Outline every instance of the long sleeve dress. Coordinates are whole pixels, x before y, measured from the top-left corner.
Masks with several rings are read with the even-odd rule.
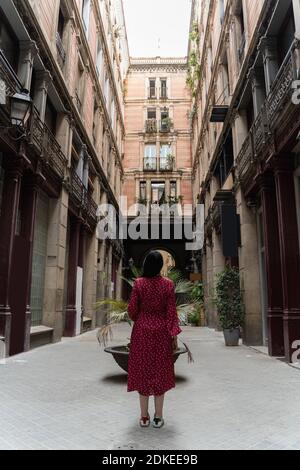
[[[128,381],[128,392],[137,391],[144,396],[160,396],[175,387],[175,381],[172,338],[181,333],[176,307],[174,283],[168,279],[158,276],[154,278],[139,278],[134,285],[128,309],[129,316],[135,322],[132,333],[129,358]]]

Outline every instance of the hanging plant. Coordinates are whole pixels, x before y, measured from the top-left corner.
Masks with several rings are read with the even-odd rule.
[[[191,67],[197,67],[198,63],[197,59],[197,55],[195,51],[194,51],[190,53],[189,63]]]

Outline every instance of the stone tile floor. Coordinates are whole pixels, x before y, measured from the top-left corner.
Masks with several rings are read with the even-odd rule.
[[[185,328],[183,337],[193,351],[196,363],[188,365],[185,357],[181,357],[176,365],[178,387],[167,395],[165,411],[166,425],[162,430],[149,429],[142,430],[136,425],[139,416],[137,395],[126,393],[126,377],[111,358],[99,348],[94,331],[77,338],[65,340],[61,343],[47,346],[9,359],[0,365],[0,449],[142,449],[187,450],[222,449],[300,449],[300,370],[249,348],[225,348],[222,335],[207,329]],[[117,328],[114,344],[122,344],[130,334],[129,329],[125,324]]]

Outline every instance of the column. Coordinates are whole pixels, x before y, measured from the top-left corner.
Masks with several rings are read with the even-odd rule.
[[[31,87],[32,73],[33,69],[33,65],[34,59],[38,51],[37,44],[33,41],[30,40],[26,41],[20,41],[20,55],[18,67],[18,75],[19,79],[22,84],[23,88],[30,91]]]
[[[84,280],[83,297],[84,315],[92,319],[93,326],[95,326],[95,312],[93,306],[97,300],[97,270],[98,248],[98,241],[95,233],[92,234],[87,234],[86,239],[86,252],[84,266]]]
[[[279,67],[278,62],[277,41],[277,37],[268,37],[264,36],[260,41],[259,48],[261,50],[263,57],[264,69],[265,73],[266,89],[267,96],[269,94],[272,85],[278,72]]]
[[[39,113],[40,118],[44,123],[45,117],[46,108],[47,100],[48,88],[52,78],[48,71],[42,71],[37,73],[36,78],[35,91],[34,100],[34,104],[37,109]]]
[[[262,345],[263,341],[262,332],[263,332],[261,299],[260,292],[260,277],[258,251],[257,229],[256,218],[256,212],[248,206],[240,187],[237,192],[237,209],[240,216],[241,226],[241,247],[239,251],[239,258],[240,272],[242,283],[242,288],[244,295],[245,314],[244,342],[249,345]]]
[[[253,68],[252,66],[249,77],[251,81],[252,88],[252,92],[254,111],[254,118],[256,119],[260,112],[263,105],[265,101],[266,96],[265,89],[265,81],[264,72],[263,68]]]
[[[247,115],[246,110],[239,110],[236,114],[234,122],[234,134],[235,138],[233,140],[235,158],[236,160],[244,143],[248,135],[247,119]]]
[[[10,165],[6,165],[5,170],[5,180],[3,193],[2,210],[0,220],[0,224],[1,228],[0,233],[0,335],[5,338],[6,350],[8,355],[10,348],[11,320],[12,313],[9,298],[9,289],[12,273],[13,250],[16,227],[16,216],[19,204],[21,182],[22,178],[22,170],[15,161],[15,166]],[[13,157],[9,155],[8,159],[10,163]]]
[[[223,253],[222,247],[221,238],[217,232],[214,229],[212,237],[213,244],[212,253],[212,283],[211,288],[215,291],[217,275],[224,270],[225,266],[225,259]],[[212,310],[214,327],[218,330],[219,328],[219,324],[218,313],[215,305]]]
[[[283,299],[282,290],[281,267],[280,248],[278,224],[277,212],[276,193],[274,178],[272,174],[264,176],[261,181],[261,192],[263,211],[263,216],[264,232],[266,248],[266,266],[268,290],[267,294],[268,302],[268,320],[269,342],[269,355],[280,357],[284,356],[283,318]]]
[[[33,244],[34,230],[36,214],[36,209],[38,189],[41,182],[37,176],[31,174],[24,177],[21,191],[20,202],[21,206],[20,211],[20,227],[15,237],[12,270],[12,278],[10,286],[10,301],[12,312],[11,337],[10,354],[12,355],[27,351],[30,347],[30,333],[31,321],[30,298],[32,264]]]
[[[296,32],[295,35],[299,42],[300,38],[300,0],[292,0],[293,4],[294,19],[295,19]]]
[[[294,180],[294,156],[285,155],[280,157],[275,166],[275,175],[277,194],[278,220],[280,240],[281,272],[282,279],[284,322],[284,346],[286,359],[290,361],[293,352],[292,347],[293,342],[300,339],[300,298],[299,291],[300,269],[300,259],[298,235],[297,215],[295,191]]]
[[[69,198],[68,193],[63,187],[60,197],[57,199],[50,199],[49,206],[49,217],[48,232],[47,255],[45,279],[43,324],[54,329],[53,338],[54,342],[60,341],[63,333],[64,290],[68,288],[65,284],[66,259],[67,241],[68,209],[68,202]]]
[[[81,221],[78,219],[71,221],[70,239],[69,250],[68,273],[68,284],[67,288],[68,292],[67,299],[67,306],[66,310],[65,319],[64,331],[63,335],[67,337],[72,337],[76,335],[76,317],[77,313],[76,308],[76,298],[77,276],[77,271],[79,260],[80,233],[81,225]]]

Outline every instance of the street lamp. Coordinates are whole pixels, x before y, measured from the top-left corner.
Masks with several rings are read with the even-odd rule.
[[[19,93],[15,93],[11,98],[11,122],[12,126],[18,126],[24,128],[30,116],[32,105],[32,101],[29,94],[27,90],[23,90]]]

